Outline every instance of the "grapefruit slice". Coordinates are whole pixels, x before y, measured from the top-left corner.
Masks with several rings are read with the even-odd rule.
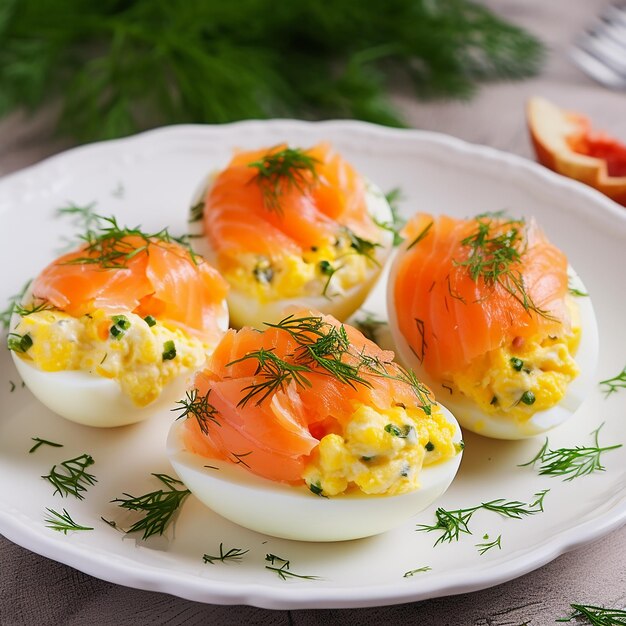
[[[543,98],[535,97],[530,99],[527,105],[527,120],[531,138],[538,161],[547,167],[559,173],[592,186],[620,204],[626,207],[626,145],[605,133],[592,130],[589,120],[578,113],[561,109]]]

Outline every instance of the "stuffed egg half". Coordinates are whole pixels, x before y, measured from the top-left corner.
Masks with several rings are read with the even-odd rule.
[[[214,268],[162,231],[156,235],[148,235],[137,230],[121,229],[112,218],[100,234],[94,234],[84,246],[53,261],[33,282],[12,316],[8,345],[20,375],[33,394],[51,410],[72,421],[93,426],[119,426],[143,420],[161,409],[168,409],[184,394],[191,375],[204,364],[207,355],[215,346],[228,327],[227,286]]]
[[[504,439],[519,439],[537,435],[562,423],[577,411],[593,383],[598,354],[598,331],[592,304],[584,285],[569,266],[565,255],[548,240],[534,221],[509,219],[499,214],[484,214],[468,220],[458,220],[450,217],[418,214],[405,226],[406,239],[393,262],[388,285],[388,306],[390,325],[400,359],[434,389],[439,400],[452,410],[463,427],[485,436]]]
[[[290,315],[262,332],[249,327],[227,333],[181,404],[182,416],[171,428],[167,446],[168,456],[179,477],[203,503],[228,519],[253,530],[280,537],[311,541],[338,541],[377,534],[398,525],[431,504],[450,485],[460,464],[462,445],[460,428],[450,412],[436,403],[431,393],[414,375],[393,362],[393,354],[378,347],[353,328],[317,312],[303,311]]]
[[[279,321],[289,306],[302,306],[322,311],[344,321],[360,306],[376,281],[393,245],[393,213],[383,193],[363,177],[328,144],[323,143],[306,150],[281,145],[266,149],[237,153],[225,169],[210,175],[201,184],[192,201],[190,224],[193,246],[216,266],[231,286],[228,298],[232,326],[250,325],[261,329],[263,322]]]

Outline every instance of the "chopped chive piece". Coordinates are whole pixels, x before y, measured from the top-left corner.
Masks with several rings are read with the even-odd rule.
[[[454,446],[456,454],[458,454],[462,451],[464,450],[465,445],[463,440],[459,441],[461,442],[455,443],[454,442]]]
[[[319,262],[318,266],[321,273],[325,275],[332,275],[334,272],[334,270],[331,263],[327,260],[323,260]]]
[[[274,277],[274,270],[268,261],[261,261],[255,266],[253,270],[253,274],[255,278],[259,283],[267,285],[271,283]]]
[[[162,356],[163,360],[173,360],[176,356],[176,348],[173,340],[169,340],[165,342],[163,347],[164,349]]]
[[[429,441],[425,446],[426,451],[430,452],[434,450],[435,449],[435,445],[433,443]]]
[[[493,396],[490,402],[490,405],[495,406],[498,404],[498,400],[497,396]]]
[[[362,460],[366,462],[368,462],[374,459],[376,457],[374,456],[362,456],[361,459]]]
[[[130,321],[123,315],[115,315],[111,318],[114,324],[110,329],[110,333],[113,338],[119,338],[124,335],[126,331],[130,328]]]
[[[408,436],[411,431],[413,427],[410,425],[405,425],[401,428],[391,423],[385,425],[384,430],[388,433],[395,437],[404,438],[408,437]]]
[[[148,314],[145,318],[144,316],[144,320],[149,327],[152,327],[156,325],[156,320],[153,316],[149,315]]]
[[[23,335],[20,335],[16,333],[9,333],[7,340],[7,345],[8,349],[16,352],[20,352],[25,353],[33,344],[31,336],[27,333]]]
[[[522,395],[520,399],[521,402],[527,405],[533,405],[536,399],[534,394],[530,391],[525,391]]]
[[[516,357],[510,358],[510,362],[514,370],[519,371],[521,371],[523,367],[524,363],[522,360]]]
[[[323,495],[323,490],[319,482],[315,483],[313,483],[309,484],[309,488],[312,493],[319,496]]]

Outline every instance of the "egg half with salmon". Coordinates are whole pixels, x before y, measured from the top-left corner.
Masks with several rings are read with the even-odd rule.
[[[283,144],[264,149],[237,152],[226,167],[203,181],[192,203],[190,226],[193,236],[192,245],[215,265],[231,286],[228,298],[232,326],[250,325],[261,329],[263,322],[280,320],[288,306],[302,306],[317,309],[344,321],[360,306],[376,281],[391,251],[393,242],[393,213],[383,193],[362,175],[326,142],[307,149],[300,149]]]
[[[566,255],[549,241],[535,220],[513,219],[499,213],[488,213],[465,219],[419,213],[410,220],[404,231],[406,237],[392,265],[388,287],[388,306],[390,325],[399,356],[434,389],[440,401],[454,412],[461,425],[479,434],[502,439],[528,438],[561,424],[576,412],[593,384],[598,355],[598,331],[593,307],[585,287],[568,263]]]
[[[215,269],[163,230],[154,234],[120,227],[114,218],[101,218],[101,230],[88,233],[85,245],[54,260],[34,280],[23,299],[14,309],[8,341],[16,367],[27,386],[38,399],[56,413],[72,421],[94,426],[118,426],[140,421],[171,405],[183,395],[191,374],[201,367],[228,327],[227,285]]]
[[[447,489],[460,465],[462,445],[460,429],[451,413],[437,404],[431,392],[414,375],[393,361],[394,353],[380,349],[357,330],[317,311],[301,310],[260,331],[249,327],[226,333],[180,406],[182,413],[169,432],[167,455],[180,478],[202,502],[228,519],[249,528],[275,536],[312,541],[331,541],[357,538],[383,532],[424,509]]]

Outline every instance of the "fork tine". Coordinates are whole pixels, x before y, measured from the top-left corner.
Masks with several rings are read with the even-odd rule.
[[[596,23],[576,40],[573,48],[570,52],[570,58],[584,71],[595,80],[608,87],[615,89],[626,89],[626,6],[609,5],[598,17]]]
[[[575,47],[570,52],[570,57],[581,69],[598,82],[612,89],[626,89],[626,79],[593,56],[581,48]]]
[[[626,77],[626,46],[616,43],[604,35],[604,31],[596,31],[588,33],[590,34],[580,42],[579,46],[593,56],[607,65],[619,74]]]

